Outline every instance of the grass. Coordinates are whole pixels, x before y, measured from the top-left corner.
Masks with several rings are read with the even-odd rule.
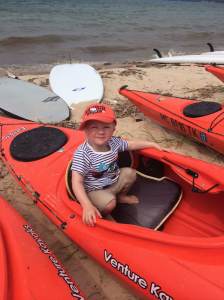
[[[79,258],[81,260],[87,260],[88,258],[89,257],[85,255]]]
[[[66,258],[63,262],[63,263],[68,261],[71,257],[79,251],[78,247],[77,249],[68,256]]]
[[[74,246],[74,244],[72,243],[70,244],[69,244],[60,248],[57,249],[57,252],[66,248],[71,247],[69,246]]]
[[[166,143],[168,146],[177,148],[182,146],[183,144],[187,144],[188,139],[189,141],[188,137],[181,135],[178,136],[180,137],[168,137],[162,129],[161,131],[163,136],[158,139],[155,138],[149,131],[144,128],[142,131],[146,134],[150,136],[151,139],[155,142],[159,144],[164,143]]]
[[[179,148],[180,147],[184,145],[190,146],[188,144],[188,142],[194,142],[201,152],[203,152],[203,148],[200,146],[204,146],[210,151],[214,158],[212,162],[216,161],[217,160],[220,164],[220,159],[219,161],[218,157],[221,153],[215,150],[210,147],[205,145],[199,140],[195,139],[190,136],[186,136],[179,134],[179,136],[177,137],[168,137],[165,132],[161,130],[162,135],[158,138],[157,138],[145,128],[140,129],[144,134],[145,135],[149,136],[152,141],[158,144],[164,144],[164,143],[169,147]],[[125,138],[128,138],[128,136],[134,138],[134,135],[133,135],[126,131],[119,133],[119,137],[125,135]],[[189,155],[188,155],[188,156],[192,157]]]
[[[218,153],[216,154],[215,155],[214,149],[213,149],[208,146],[206,147],[210,150],[214,157],[214,160],[212,162],[216,161],[217,160],[220,164],[220,160],[218,159],[218,155],[222,154],[221,153],[216,151]]]
[[[105,272],[99,269],[99,273],[100,283],[102,283],[104,281],[105,277]]]

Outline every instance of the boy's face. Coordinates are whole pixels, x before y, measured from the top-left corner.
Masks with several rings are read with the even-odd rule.
[[[105,123],[100,121],[92,120],[91,120],[86,123],[86,125],[84,131],[89,140],[90,144],[100,146],[105,146],[112,136],[115,130],[115,123],[114,121],[110,123]]]

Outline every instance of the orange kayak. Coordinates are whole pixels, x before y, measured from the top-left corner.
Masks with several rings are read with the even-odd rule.
[[[67,299],[87,299],[83,294],[48,247],[31,227],[6,200],[0,196],[0,284],[0,300],[28,300]]]
[[[118,92],[129,100],[149,118],[158,124],[190,137],[224,154],[224,104],[220,104],[215,102],[208,102],[175,98],[163,96],[145,92],[130,90],[126,89],[127,85],[119,89]]]
[[[215,165],[174,153],[161,152],[155,149],[147,149],[130,153],[124,152],[119,155],[118,162],[119,167],[130,166],[137,171],[137,180],[130,192],[138,197],[140,203],[131,205],[127,204],[118,204],[113,213],[116,223],[97,218],[96,226],[92,227],[85,225],[82,220],[82,206],[75,200],[70,187],[70,179],[69,164],[75,150],[86,138],[83,132],[71,129],[46,126],[36,123],[0,118],[1,130],[1,157],[9,170],[20,185],[38,207],[85,253],[103,268],[142,299],[193,300],[224,299],[224,180],[224,169]]]
[[[206,65],[205,68],[205,70],[209,72],[215,76],[220,80],[223,82],[224,82],[224,68],[214,66],[210,65]]]

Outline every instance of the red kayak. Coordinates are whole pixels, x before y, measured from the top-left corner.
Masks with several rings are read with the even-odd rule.
[[[205,68],[205,70],[209,72],[215,76],[220,80],[223,82],[224,82],[224,68],[214,66],[210,65],[206,65]]]
[[[140,91],[130,90],[126,88],[128,86],[123,86],[118,90],[120,94],[127,98],[129,100],[149,118],[153,120],[155,123],[173,130],[197,140],[206,145],[224,154],[224,104],[220,104],[215,102],[210,102],[191,100],[168,97]]]
[[[83,294],[48,247],[31,227],[18,213],[9,203],[0,196],[0,284],[0,300],[28,300],[68,299],[87,299]]]
[[[215,165],[173,153],[161,152],[155,149],[147,149],[131,153],[125,152],[119,154],[118,163],[119,167],[131,166],[137,172],[137,179],[130,192],[138,197],[139,204],[118,204],[113,212],[116,223],[97,218],[96,226],[92,227],[85,225],[82,221],[82,208],[73,195],[71,188],[69,165],[75,150],[86,138],[83,132],[66,128],[58,128],[29,122],[10,119],[0,118],[1,130],[1,156],[7,167],[17,181],[38,207],[83,251],[103,268],[131,290],[142,299],[191,300],[224,299],[224,180],[224,169]]]

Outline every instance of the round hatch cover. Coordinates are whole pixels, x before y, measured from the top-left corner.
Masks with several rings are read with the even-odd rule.
[[[10,146],[10,152],[13,158],[20,161],[26,161],[26,162],[38,160],[48,156],[52,154],[59,149],[64,146],[67,141],[67,137],[65,133],[61,130],[53,127],[46,127],[42,126],[37,128],[26,131],[14,138]]]
[[[183,113],[186,117],[193,118],[201,117],[209,115],[214,113],[222,109],[222,108],[221,104],[214,102],[202,102],[204,101],[195,103],[189,105],[184,108]]]

